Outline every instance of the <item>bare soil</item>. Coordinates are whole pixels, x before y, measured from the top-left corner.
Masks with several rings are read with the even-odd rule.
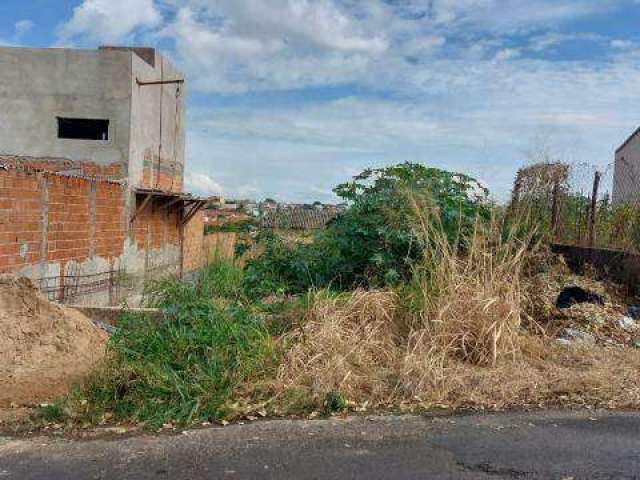
[[[0,408],[26,406],[46,402],[66,393],[72,384],[81,380],[87,375],[95,363],[103,357],[108,335],[95,326],[92,321],[78,311],[53,303],[46,299],[28,279],[0,275]]]

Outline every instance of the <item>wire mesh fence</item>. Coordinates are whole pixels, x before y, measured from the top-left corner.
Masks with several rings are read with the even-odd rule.
[[[554,242],[563,244],[614,249],[632,253],[640,253],[640,169],[620,162],[601,167],[585,164],[570,164],[558,162],[548,162],[531,165],[520,170],[515,178],[510,208],[511,214],[527,219]]]
[[[533,164],[520,170],[515,179],[510,209],[511,214],[527,219],[554,242],[563,244],[615,249],[633,253],[640,253],[640,170],[620,162],[603,167],[580,163],[572,164],[557,162]]]

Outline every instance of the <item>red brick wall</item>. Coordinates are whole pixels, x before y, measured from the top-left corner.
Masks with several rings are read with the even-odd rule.
[[[181,192],[183,188],[183,165],[164,158],[163,157],[159,163],[157,154],[153,154],[149,151],[144,155],[142,178],[140,186],[147,188],[153,188],[166,191]]]
[[[137,215],[133,225],[133,236],[134,240],[140,249],[144,250],[147,246],[151,249],[157,249],[167,245],[173,245],[178,246],[180,241],[178,221],[178,207],[174,206],[167,209],[161,207],[165,201],[150,201]],[[145,197],[141,195],[138,199],[138,207],[141,207]]]
[[[60,265],[62,273],[70,260],[81,262],[95,256],[115,260],[123,254],[128,225],[125,203],[128,193],[124,185],[109,181],[65,176],[53,173],[10,168],[0,170],[0,273],[18,272],[27,267],[55,263]],[[175,267],[179,266],[180,231],[179,222],[180,207],[179,203],[167,209],[161,207],[168,200],[158,199],[148,203],[131,225],[131,236],[149,268],[161,267],[160,263],[173,260],[156,256],[152,252],[168,246],[175,247]],[[185,227],[183,257],[185,273],[196,270],[204,264],[203,251],[203,215],[200,211]],[[139,205],[145,200],[141,194],[137,200]]]
[[[43,262],[56,262],[62,265],[71,260],[84,261],[94,254],[105,257],[115,257],[122,253],[124,237],[123,210],[123,186],[116,183],[21,170],[0,170],[0,272],[11,272]]]
[[[89,240],[90,228],[90,200],[91,182],[85,179],[63,177],[59,176],[51,176],[47,178],[48,198],[48,244],[47,261],[66,262],[70,260],[83,261],[89,258],[90,248]]]
[[[105,182],[98,182],[96,185],[95,202],[95,255],[102,257],[115,257],[121,255],[125,238],[125,226],[123,189],[121,185]]]
[[[162,171],[158,172],[151,167],[144,166],[143,170],[142,187],[151,188],[174,192],[181,192],[183,188],[182,172],[177,172],[173,176],[171,172]]]
[[[42,237],[42,225],[41,194],[40,189],[41,181],[38,177],[20,172],[0,171],[0,272],[16,270],[24,266],[35,263],[39,260]]]
[[[13,168],[21,168],[49,172],[73,172],[78,175],[96,177],[107,177],[110,179],[122,179],[124,175],[124,170],[122,165],[118,163],[114,163],[107,165],[103,165],[88,161],[77,161],[61,158],[38,158],[15,156],[0,155],[0,163]]]

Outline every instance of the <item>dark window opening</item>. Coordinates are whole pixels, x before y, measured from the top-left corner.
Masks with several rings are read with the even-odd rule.
[[[104,141],[108,140],[109,120],[99,119],[64,118],[58,116],[58,138],[69,139],[100,140]]]

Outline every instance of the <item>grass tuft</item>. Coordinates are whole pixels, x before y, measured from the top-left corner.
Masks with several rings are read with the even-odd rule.
[[[95,422],[106,415],[116,421],[141,422],[155,428],[165,423],[186,424],[219,418],[224,415],[224,405],[239,384],[268,373],[273,357],[271,337],[258,319],[240,302],[233,298],[240,293],[241,277],[229,264],[220,263],[210,266],[194,284],[172,280],[166,280],[156,285],[153,301],[166,315],[160,323],[143,315],[129,315],[123,319],[121,327],[111,339],[105,363],[91,377],[84,388],[75,398],[73,411],[81,417],[88,417]],[[225,296],[225,302],[216,301],[220,294]]]

